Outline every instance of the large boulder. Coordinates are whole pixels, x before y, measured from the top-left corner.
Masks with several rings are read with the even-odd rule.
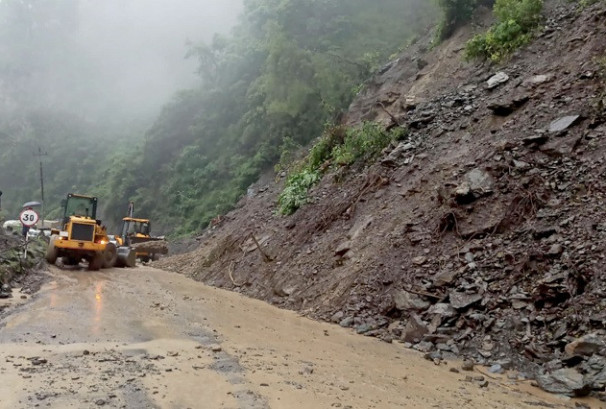
[[[585,396],[589,394],[591,390],[591,384],[583,375],[576,370],[571,368],[564,368],[548,373],[539,374],[536,378],[538,385],[544,390],[548,392],[573,397]]]

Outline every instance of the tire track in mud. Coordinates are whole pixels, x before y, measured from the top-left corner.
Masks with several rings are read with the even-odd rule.
[[[248,383],[245,378],[245,370],[240,364],[239,359],[224,351],[221,347],[220,337],[209,331],[201,329],[197,331],[189,331],[185,333],[186,336],[200,344],[200,346],[212,350],[214,362],[208,368],[225,378],[228,383],[236,387],[236,390],[229,393],[237,400],[240,409],[270,409],[266,399],[247,387]]]

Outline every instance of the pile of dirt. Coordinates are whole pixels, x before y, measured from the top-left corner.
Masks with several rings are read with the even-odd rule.
[[[44,255],[46,247],[46,242],[41,239],[32,240],[26,244],[24,240],[19,236],[12,234],[8,235],[0,232],[0,299],[13,298],[14,288],[19,288],[22,295],[25,294],[31,294],[37,291],[46,279],[44,272]],[[0,312],[11,304],[4,303],[0,305]]]
[[[150,241],[142,242],[138,243],[134,243],[131,247],[135,250],[139,252],[155,253],[160,254],[168,254],[169,250],[169,246],[167,241],[163,240],[154,240]]]
[[[602,1],[580,11],[574,3],[547,1],[545,26],[534,43],[500,66],[462,62],[462,43],[471,33],[463,32],[441,46],[426,52],[428,41],[421,42],[379,73],[354,103],[347,117],[349,125],[372,119],[388,126],[405,126],[410,129],[409,139],[386,150],[377,164],[328,174],[311,192],[312,202],[290,217],[276,216],[276,204],[281,182],[254,187],[240,205],[199,238],[201,246],[193,252],[163,259],[156,266],[186,274],[209,284],[230,289],[389,341],[398,340],[426,353],[433,361],[460,355],[498,372],[514,366],[536,380],[546,390],[571,396],[603,391],[606,384],[606,268],[606,78],[598,57],[606,56],[606,4]]]

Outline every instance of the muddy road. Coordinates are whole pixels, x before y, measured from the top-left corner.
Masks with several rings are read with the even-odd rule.
[[[113,269],[100,272],[51,270],[52,281],[35,296],[12,308],[0,322],[0,408],[48,407],[53,408],[236,408],[497,408],[575,407],[580,402],[543,394],[526,383],[518,383],[505,378],[496,379],[480,372],[452,372],[461,365],[454,363],[438,366],[398,344],[387,344],[374,339],[356,335],[339,327],[313,321],[236,294],[208,287],[179,275],[145,267],[133,269]],[[598,407],[595,402],[583,401],[589,407]]]

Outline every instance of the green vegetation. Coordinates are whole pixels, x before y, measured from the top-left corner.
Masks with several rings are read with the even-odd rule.
[[[60,202],[68,192],[95,194],[102,197],[101,206],[116,198],[109,187],[112,180],[118,180],[124,177],[123,169],[127,162],[127,143],[119,133],[106,134],[104,127],[86,122],[83,118],[70,113],[35,110],[16,113],[11,118],[0,116],[0,185],[4,193],[2,203],[8,219],[15,219],[20,205],[26,201],[39,200],[40,196],[39,165],[38,148],[42,148],[45,176],[46,218],[60,218]],[[123,214],[127,204],[120,197],[121,211]],[[115,153],[121,150],[126,153],[122,154]],[[116,214],[116,224],[119,219]]]
[[[40,145],[48,155],[44,157],[47,216],[58,216],[60,199],[69,191],[99,196],[100,217],[113,228],[124,214],[128,201],[135,201],[137,215],[153,218],[155,232],[178,235],[201,230],[215,217],[231,210],[261,173],[280,163],[278,169],[287,169],[296,152],[322,134],[324,123],[331,123],[345,110],[371,74],[435,21],[437,10],[432,2],[417,0],[246,0],[240,19],[229,36],[218,35],[205,44],[190,44],[188,56],[197,62],[200,86],[180,92],[167,104],[151,126],[138,123],[126,125],[110,115],[96,117],[75,114],[64,107],[19,100],[21,86],[37,73],[16,78],[10,76],[45,67],[32,64],[31,50],[48,49],[48,59],[71,62],[66,69],[74,70],[79,45],[70,40],[78,26],[77,0],[49,2],[46,8],[29,7],[32,1],[4,0],[0,3],[0,51],[0,83],[9,99],[0,99],[0,187],[4,192],[3,203],[12,216],[22,202],[39,199],[38,161],[34,155]],[[349,163],[370,150],[375,142],[360,142],[349,138],[345,146],[335,153],[339,162]],[[291,184],[307,187],[317,181],[311,171]],[[55,37],[61,48],[55,49],[43,42]],[[75,70],[81,84],[87,83],[86,73]],[[317,161],[325,154],[317,150]],[[293,202],[300,205],[301,197]]]
[[[42,238],[35,238],[29,241],[27,248],[27,257],[24,259],[24,246],[20,239],[20,234],[15,236],[11,235],[4,235],[0,229],[0,234],[2,241],[0,244],[0,285],[9,283],[14,276],[25,273],[39,266],[44,257],[47,245],[46,241]]]
[[[603,0],[577,0],[581,9],[583,9],[588,7],[601,1],[605,1]]]
[[[337,165],[350,165],[359,160],[366,161],[376,157],[391,141],[402,139],[405,135],[404,128],[394,128],[389,132],[384,131],[378,124],[368,122],[357,128],[353,128],[348,130],[342,144],[338,145],[333,148],[330,160]]]
[[[477,0],[436,0],[443,13],[442,19],[438,27],[436,35],[436,41],[439,42],[449,38],[454,32],[458,28],[464,25],[470,21],[478,2]]]
[[[407,134],[403,128],[395,128],[388,132],[375,123],[368,122],[359,127],[346,129],[342,127],[333,127],[327,130],[321,138],[314,144],[305,160],[289,175],[284,189],[279,198],[278,204],[280,213],[287,215],[291,214],[307,202],[307,191],[320,180],[322,174],[330,165],[337,166],[347,166],[359,161],[364,162],[375,157],[392,141],[401,139]]]
[[[498,61],[516,49],[526,44],[531,40],[534,30],[540,22],[543,4],[543,0],[496,0],[493,9],[494,14],[497,19],[497,23],[486,33],[477,35],[467,43],[466,50],[466,54],[467,58],[480,58],[489,59],[493,61]]]
[[[110,189],[134,201],[141,212],[157,220],[156,224],[179,235],[203,229],[214,216],[228,212],[264,170],[273,168],[280,160],[279,169],[289,168],[287,163],[299,146],[305,146],[322,134],[323,124],[328,123],[348,107],[360,86],[388,57],[433,20],[435,9],[424,0],[382,0],[369,3],[364,0],[256,0],[246,2],[242,18],[230,37],[217,36],[208,44],[191,45],[190,56],[198,61],[202,87],[181,94],[167,107],[147,134],[140,160],[131,163],[131,172]],[[298,193],[317,181],[313,171],[292,180],[291,204],[283,206],[295,208],[305,200]]]
[[[278,200],[279,212],[285,215],[288,215],[293,213],[302,206],[307,203],[308,199],[307,194],[308,190],[316,184],[320,180],[321,176],[319,169],[313,169],[305,168],[300,171],[292,173],[288,178],[285,187]]]

